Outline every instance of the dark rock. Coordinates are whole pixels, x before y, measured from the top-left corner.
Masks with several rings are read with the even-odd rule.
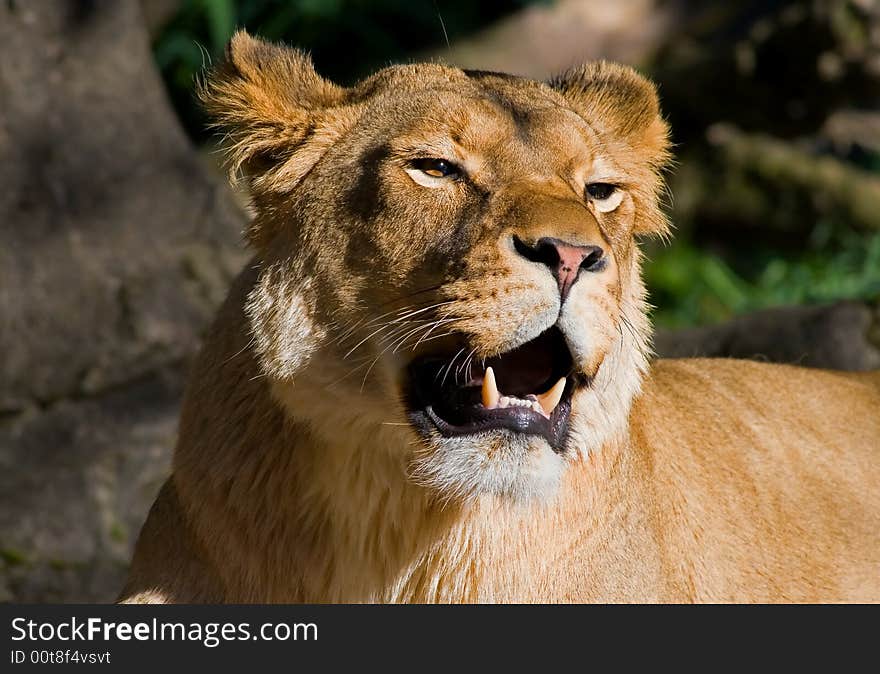
[[[133,542],[154,496],[169,471],[185,362],[198,346],[200,334],[244,260],[240,234],[247,220],[221,181],[206,169],[171,111],[155,67],[137,1],[104,3],[9,0],[0,7],[0,353],[0,601],[112,601],[121,586]]]
[[[182,386],[181,371],[171,369],[150,375],[93,399],[60,401],[47,410],[32,409],[0,427],[0,600],[27,602],[111,602],[123,584],[131,550],[148,509],[169,471]]]
[[[874,307],[856,302],[842,302],[829,305],[773,308],[740,317],[721,325],[674,331],[659,331],[655,340],[655,349],[660,357],[691,357],[695,356],[747,358],[815,367],[855,371],[880,368],[880,305]]]
[[[0,362],[0,411],[12,411],[117,385],[191,352],[216,300],[206,296],[204,279],[192,273],[191,257],[208,255],[221,267],[238,267],[234,252],[244,220],[225,188],[208,175],[169,107],[155,69],[137,2],[87,3],[54,1],[0,3],[0,223],[0,350],[5,355]]]

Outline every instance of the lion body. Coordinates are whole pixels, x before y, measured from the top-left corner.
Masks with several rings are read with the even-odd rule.
[[[669,232],[659,204],[668,137],[653,87],[629,68],[601,63],[580,67],[547,84],[432,64],[390,67],[348,90],[321,79],[303,54],[237,34],[225,62],[209,77],[202,97],[231,143],[232,165],[246,176],[257,216],[247,232],[256,256],[232,287],[189,378],[172,472],[142,530],[122,600],[131,602],[880,601],[880,374],[851,375],[740,361],[653,361],[649,360],[650,333],[636,237]],[[559,392],[547,409],[509,410],[498,388],[520,398]],[[487,361],[497,364],[497,387],[489,390]],[[421,375],[430,362],[445,364],[432,378]]]
[[[162,490],[140,537],[124,601],[211,602],[523,602],[665,602],[880,601],[880,373],[850,374],[736,360],[700,359],[654,361],[633,406],[629,433],[569,467],[557,496],[541,504],[515,504],[502,497],[483,496],[476,504],[436,506],[418,486],[401,479],[403,468],[393,454],[376,453],[383,441],[396,442],[341,420],[339,447],[331,447],[286,421],[252,358],[243,357],[245,316],[234,317],[244,292],[232,295],[194,372],[181,427],[182,440],[173,475]],[[314,485],[327,480],[327,493]]]

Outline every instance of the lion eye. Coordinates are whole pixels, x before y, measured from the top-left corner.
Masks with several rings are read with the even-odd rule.
[[[609,183],[597,182],[587,184],[585,191],[589,199],[594,203],[597,210],[602,213],[606,213],[612,211],[618,207],[623,199],[623,192],[616,185]]]
[[[615,185],[608,183],[591,183],[586,186],[587,193],[593,200],[604,200],[609,198],[618,189]]]
[[[456,165],[446,160],[434,158],[421,158],[411,162],[412,167],[433,178],[440,178],[455,177],[459,175],[460,171]]]

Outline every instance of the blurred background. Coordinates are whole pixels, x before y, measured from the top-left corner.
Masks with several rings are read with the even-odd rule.
[[[422,58],[437,58],[466,66],[507,71],[543,79],[575,63],[594,58],[622,59],[656,79],[677,147],[678,166],[671,178],[675,246],[651,246],[648,279],[660,324],[673,327],[720,322],[738,313],[783,304],[814,303],[845,298],[870,298],[880,293],[880,205],[877,182],[880,162],[880,7],[874,0],[801,2],[770,0],[730,2],[550,1],[324,0],[186,0],[154,34],[154,55],[178,114],[197,145],[211,141],[192,95],[193,79],[206,61],[219,55],[236,25],[268,38],[308,48],[321,74],[347,85],[389,63]]]
[[[308,49],[322,75],[346,85],[388,63],[429,59],[542,79],[588,59],[603,58],[630,63],[654,79],[674,134],[676,165],[669,175],[673,241],[645,243],[659,354],[736,356],[848,369],[880,368],[880,0],[486,0],[128,0],[109,4],[85,0],[5,0],[0,11],[0,453],[0,601],[111,601],[122,582],[131,547],[155,493],[167,474],[183,380],[202,331],[247,255],[240,236],[248,217],[244,199],[226,186],[214,140],[193,97],[194,77],[219,54],[236,27]]]

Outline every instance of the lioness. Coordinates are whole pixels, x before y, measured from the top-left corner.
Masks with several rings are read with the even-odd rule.
[[[392,66],[348,89],[320,78],[304,53],[258,40],[240,32],[203,86],[203,100],[230,143],[232,170],[246,176],[256,216],[247,234],[256,256],[234,284],[190,377],[172,471],[141,533],[123,600],[179,602],[817,601],[880,600],[880,373],[854,375],[732,360],[649,361],[650,336],[637,237],[669,232],[658,203],[669,144],[653,86],[629,68],[601,62],[577,68],[547,83],[432,64]]]

